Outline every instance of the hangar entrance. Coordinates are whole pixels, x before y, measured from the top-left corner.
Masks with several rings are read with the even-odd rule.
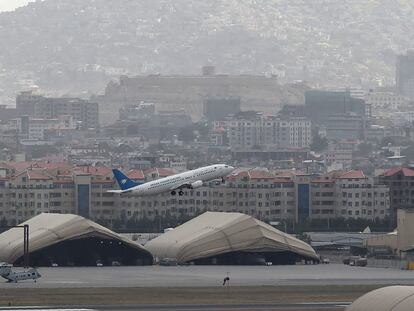
[[[125,265],[151,265],[153,260],[151,255],[137,248],[126,244],[119,240],[97,237],[85,237],[77,239],[67,240],[30,253],[30,264],[33,266],[50,266],[54,264],[61,266],[96,266],[99,261],[105,266],[116,264]],[[23,263],[23,257],[21,257],[14,263],[19,265]]]
[[[266,265],[266,263],[270,262],[274,265],[293,265],[297,262],[303,260],[311,260],[313,259],[308,259],[291,252],[231,252],[211,257],[198,259],[193,261],[195,265]]]

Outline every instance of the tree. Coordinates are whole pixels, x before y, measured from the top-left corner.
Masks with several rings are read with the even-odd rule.
[[[313,136],[312,143],[310,146],[311,150],[314,151],[318,152],[322,151],[328,147],[328,142],[326,138],[327,137],[322,137],[318,134],[316,134]]]

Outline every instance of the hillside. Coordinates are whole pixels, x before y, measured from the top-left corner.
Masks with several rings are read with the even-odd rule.
[[[213,64],[223,73],[278,73],[281,82],[305,79],[316,85],[361,85],[368,86],[393,83],[395,54],[412,47],[414,19],[414,1],[369,0],[365,1],[351,0],[338,1],[334,0],[147,0],[48,0],[31,4],[14,12],[0,14],[0,102],[9,102],[16,91],[37,85],[43,90],[57,93],[88,94],[102,91],[109,80],[122,74],[198,74],[202,65]]]

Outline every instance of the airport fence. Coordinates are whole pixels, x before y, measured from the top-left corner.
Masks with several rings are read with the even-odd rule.
[[[407,269],[407,261],[402,259],[382,259],[372,258],[368,258],[368,267],[388,268],[401,269]]]

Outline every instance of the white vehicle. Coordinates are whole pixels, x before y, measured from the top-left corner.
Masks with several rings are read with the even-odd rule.
[[[167,177],[145,183],[138,183],[130,179],[119,170],[115,169],[113,171],[115,177],[121,190],[110,190],[109,192],[121,194],[128,193],[141,196],[158,194],[166,192],[171,192],[172,196],[177,194],[182,195],[184,194],[183,189],[195,189],[203,186],[203,182],[221,179],[224,183],[224,178],[231,173],[234,169],[232,166],[221,164],[214,165],[203,167]]]
[[[1,276],[9,282],[12,282],[17,283],[18,281],[27,280],[34,280],[35,283],[37,279],[41,277],[41,276],[35,268],[31,269],[26,271],[14,271],[10,269],[9,273],[1,274]]]

